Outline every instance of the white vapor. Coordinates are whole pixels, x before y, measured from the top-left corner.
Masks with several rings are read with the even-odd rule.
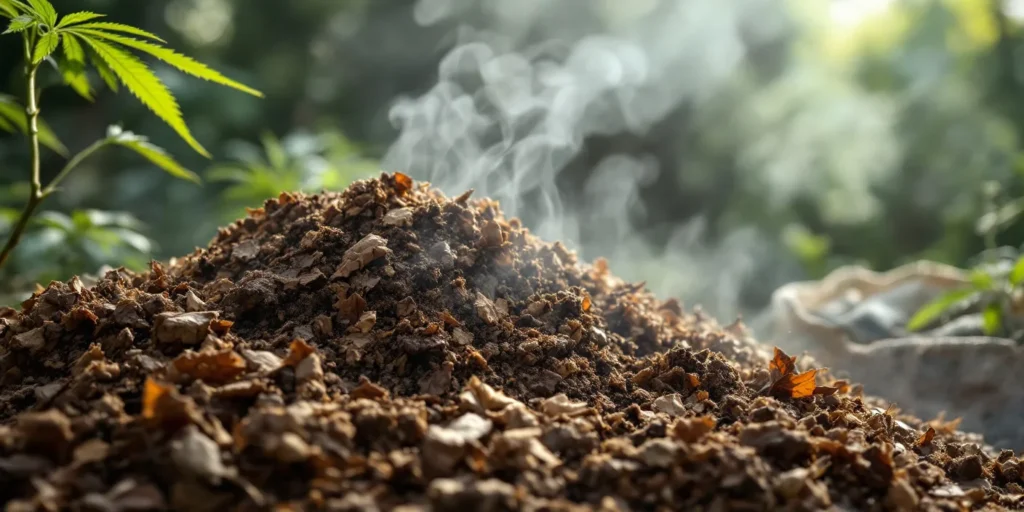
[[[700,143],[714,145],[716,131],[725,131],[748,146],[738,158],[746,177],[763,189],[772,207],[782,207],[803,188],[837,175],[863,197],[869,184],[886,177],[896,153],[886,134],[892,111],[884,104],[847,92],[854,111],[838,113],[844,119],[874,119],[868,123],[852,123],[852,142],[797,149],[793,146],[822,136],[812,117],[833,108],[828,97],[802,104],[802,96],[781,94],[787,103],[776,110],[761,90],[747,88],[752,47],[784,38],[793,27],[776,0],[420,0],[413,13],[420,25],[459,22],[454,47],[439,64],[437,85],[418,97],[398,100],[389,115],[401,132],[383,160],[384,167],[427,180],[453,195],[471,188],[500,202],[507,215],[519,217],[542,238],[575,246],[585,258],[607,257],[617,275],[647,282],[655,292],[699,304],[726,322],[743,310],[743,293],[752,283],[770,286],[796,276],[776,239],[749,226],[718,234],[709,244],[704,217],[698,216],[683,226],[653,226],[641,194],[663,173],[673,173],[680,187],[714,178],[713,164],[688,160],[686,139],[680,140],[673,168],[661,168],[657,159],[636,151],[602,157],[580,183],[565,171],[585,162],[594,139],[625,134],[643,139],[682,108],[692,112],[689,122],[711,127]],[[842,138],[847,125],[833,117],[826,134]],[[799,77],[787,77],[781,88],[803,86]],[[799,93],[814,99],[814,89]],[[849,162],[866,167],[850,170]]]

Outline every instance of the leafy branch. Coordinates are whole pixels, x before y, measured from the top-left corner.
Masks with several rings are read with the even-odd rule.
[[[118,23],[103,21],[104,15],[87,11],[75,12],[60,17],[49,0],[0,0],[0,16],[10,20],[3,35],[19,35],[23,42],[26,94],[24,107],[11,97],[0,95],[0,129],[11,132],[18,131],[28,136],[30,155],[30,192],[27,202],[0,253],[1,268],[19,242],[34,212],[45,199],[56,191],[61,181],[83,161],[103,147],[114,145],[132,150],[173,176],[199,183],[198,176],[184,168],[162,149],[150,143],[146,138],[114,128],[103,138],[71,157],[63,169],[45,187],[41,182],[41,144],[64,156],[68,151],[41,119],[36,75],[45,61],[60,72],[63,82],[86,100],[93,101],[93,89],[87,74],[88,61],[108,88],[116,92],[122,85],[171,128],[198,153],[209,158],[210,154],[193,136],[172,93],[158,77],[132,50],[149,55],[189,75],[260,97],[261,92],[231,79],[197,61],[163,46],[164,41],[158,36],[142,29]]]
[[[985,212],[978,220],[975,228],[978,235],[984,237],[986,250],[982,255],[982,262],[971,270],[969,284],[940,295],[919,309],[909,320],[906,327],[908,331],[917,332],[931,328],[950,318],[966,313],[980,312],[982,329],[986,335],[1015,335],[1011,321],[1019,311],[1024,295],[1024,256],[1021,251],[1010,248],[998,249],[996,245],[996,234],[1024,212],[1024,199],[1014,199],[1001,205],[997,204],[1001,191],[998,183],[988,181],[983,188]]]

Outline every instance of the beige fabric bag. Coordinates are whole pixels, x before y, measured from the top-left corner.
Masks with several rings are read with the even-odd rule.
[[[836,375],[864,385],[865,392],[887,399],[907,411],[926,420],[945,412],[947,419],[962,417],[961,429],[984,434],[986,443],[999,448],[1024,449],[1024,349],[1011,340],[987,337],[930,337],[922,335],[893,336],[893,325],[903,323],[919,308],[938,294],[967,283],[966,273],[953,267],[929,262],[916,262],[882,274],[858,267],[843,267],[820,281],[791,283],[777,290],[773,295],[768,329],[760,335],[762,341],[774,343],[792,354],[807,352]],[[871,332],[879,332],[878,339],[869,341]],[[844,307],[848,322],[842,321]],[[833,314],[821,314],[831,309]]]

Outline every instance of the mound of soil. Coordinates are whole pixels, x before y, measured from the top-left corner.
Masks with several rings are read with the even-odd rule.
[[[1022,460],[1010,451],[995,454],[951,425],[906,417],[821,374],[797,373],[792,360],[746,339],[739,324],[725,328],[612,276],[602,260],[587,266],[561,244],[542,243],[489,200],[451,199],[398,173],[354,184],[344,192],[309,196],[284,194],[220,233],[207,248],[142,275],[113,270],[91,288],[77,280],[49,285],[16,310],[0,310],[0,497],[10,510],[427,510],[617,510],[668,509],[752,510],[1013,508],[1022,504]]]

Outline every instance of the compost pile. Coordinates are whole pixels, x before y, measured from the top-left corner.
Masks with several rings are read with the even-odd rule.
[[[847,385],[747,340],[738,324],[724,328],[613,276],[603,261],[586,266],[561,244],[542,243],[487,199],[450,198],[399,173],[355,183],[344,192],[310,196],[285,194],[220,232],[208,248],[140,275],[117,269],[89,288],[76,279],[40,290],[18,310],[0,310],[0,497],[10,510],[424,510],[632,510],[661,508],[725,510],[912,509],[1016,508],[1021,505],[1022,461],[1011,452],[994,453],[947,423],[903,417]]]

